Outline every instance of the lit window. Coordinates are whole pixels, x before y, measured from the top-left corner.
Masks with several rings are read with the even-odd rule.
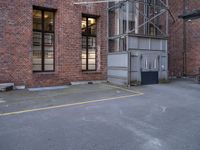
[[[42,9],[38,9],[34,7],[33,12],[33,71],[36,72],[54,71],[54,11],[47,11]]]
[[[82,25],[81,23],[82,31],[82,70],[85,71],[95,71],[96,69],[96,19],[91,17],[84,16],[83,18],[82,16]]]

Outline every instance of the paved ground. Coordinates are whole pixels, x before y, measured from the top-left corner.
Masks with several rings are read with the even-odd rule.
[[[190,81],[174,81],[169,84],[142,86],[138,87],[132,87],[131,91],[109,86],[105,84],[72,86],[66,89],[60,90],[37,92],[21,91],[17,91],[5,93],[0,93],[0,150],[200,150],[200,86]]]

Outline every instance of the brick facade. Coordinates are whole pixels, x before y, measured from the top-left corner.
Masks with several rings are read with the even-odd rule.
[[[183,14],[184,10],[184,7],[186,11],[191,11],[194,9],[199,9],[200,7],[200,1],[198,0],[170,0],[169,1],[170,8],[176,20],[175,24],[174,22],[173,24],[172,19],[170,19],[169,30],[169,67],[170,75],[175,76],[180,76],[184,75],[184,74],[188,76],[196,74],[198,69],[200,66],[200,19],[194,20],[185,23],[185,41],[184,38],[184,24],[183,20],[178,18],[178,16]],[[184,61],[184,55],[186,56]],[[185,7],[184,5],[184,1],[185,1]],[[184,63],[185,61],[185,66],[184,68]],[[184,47],[184,43],[186,43],[185,45]],[[185,50],[184,49],[185,46]]]
[[[107,17],[106,4],[96,4],[84,6],[80,5],[73,5],[74,0],[19,0],[15,1],[11,0],[0,0],[0,83],[9,82],[13,82],[17,85],[25,85],[29,87],[45,86],[62,85],[73,81],[96,80],[106,80],[107,68]],[[170,9],[176,20],[175,24],[170,17],[169,24],[169,75],[181,76],[185,73],[189,75],[195,74],[200,64],[200,19],[194,20],[191,22],[186,22],[186,59],[185,72],[183,68],[184,60],[184,24],[182,19],[178,19],[179,15],[183,14],[184,8],[184,1],[186,1],[185,8],[187,10],[192,10],[200,7],[200,1],[196,0],[169,0]],[[32,68],[32,14],[33,6],[38,6],[56,9],[55,28],[55,72],[43,73],[33,73]],[[83,13],[88,14],[96,15],[100,16],[97,21],[97,65],[98,63],[97,71],[93,72],[82,72],[81,67],[81,21]]]
[[[0,82],[12,82],[18,85],[25,85],[31,87],[61,85],[74,81],[93,80],[105,80],[107,72],[107,19],[106,4],[91,5],[83,6],[73,4],[74,0],[19,0],[15,1],[11,0],[0,0]],[[39,6],[56,9],[55,28],[55,72],[43,73],[33,73],[32,68],[32,14],[33,6]],[[100,16],[97,20],[97,65],[98,63],[97,71],[93,72],[82,72],[81,65],[81,21],[83,13],[88,14],[96,15]]]

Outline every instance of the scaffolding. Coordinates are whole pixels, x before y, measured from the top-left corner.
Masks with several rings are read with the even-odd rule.
[[[142,83],[145,79],[147,77],[152,74],[159,80],[167,80],[168,76],[168,53],[167,49],[168,27],[168,16],[172,16],[172,18],[175,22],[175,20],[172,14],[169,9],[168,0],[94,0],[78,0],[73,4],[80,5],[89,5],[101,3],[107,3],[108,21],[108,51],[109,49],[108,58],[108,81],[122,83],[122,84],[131,85],[131,83]]]
[[[102,3],[107,3],[108,7],[108,30],[109,36],[108,34],[109,44],[109,50],[110,52],[115,51],[128,51],[128,41],[129,41],[128,37],[139,36],[148,36],[164,38],[168,37],[168,18],[169,14],[173,17],[169,9],[168,2],[168,0],[75,0],[77,1],[73,4],[80,5],[86,5]]]

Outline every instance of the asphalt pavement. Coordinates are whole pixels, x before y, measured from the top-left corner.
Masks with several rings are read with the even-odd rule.
[[[167,84],[152,85],[144,86],[132,87],[128,89],[121,87],[117,87],[106,84],[83,85],[71,86],[65,89],[58,90],[31,92],[27,90],[0,93],[0,150],[200,150],[200,85],[191,81],[181,80],[177,80]]]

